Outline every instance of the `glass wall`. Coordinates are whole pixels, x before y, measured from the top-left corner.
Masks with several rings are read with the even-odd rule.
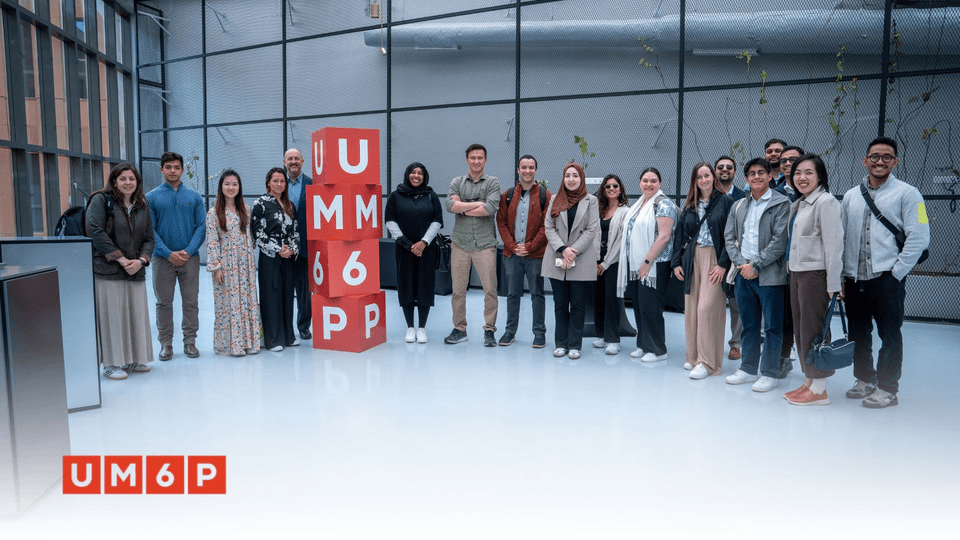
[[[864,177],[861,158],[869,141],[881,134],[898,139],[902,163],[895,173],[925,193],[933,231],[932,256],[916,272],[960,277],[956,241],[960,165],[955,160],[960,112],[951,105],[960,88],[960,2],[793,0],[566,0],[548,1],[360,0],[353,2],[308,2],[301,0],[152,0],[137,2],[141,162],[150,183],[159,184],[158,157],[167,148],[189,157],[194,186],[210,198],[218,171],[232,166],[253,183],[247,194],[262,193],[261,178],[269,167],[280,164],[284,148],[299,147],[309,163],[309,133],[324,126],[380,128],[383,194],[391,192],[408,162],[421,161],[430,169],[433,186],[443,197],[450,178],[465,172],[462,152],[469,143],[482,142],[489,150],[488,170],[506,185],[515,179],[516,158],[528,152],[538,156],[540,177],[556,189],[564,163],[571,159],[588,163],[587,176],[622,175],[634,200],[639,193],[637,178],[644,167],[655,166],[664,174],[664,191],[678,199],[686,195],[692,164],[731,154],[740,165],[763,153],[764,142],[776,137],[823,156],[828,163],[833,191],[839,195]],[[589,152],[584,156],[574,137],[586,139]]]
[[[105,174],[114,164],[131,159],[136,142],[134,125],[129,121],[133,116],[133,68],[130,22],[134,2],[119,0],[36,0],[15,2],[5,0],[0,3],[0,40],[3,50],[0,60],[0,236],[39,236],[52,234],[60,214],[70,206],[83,204],[87,195],[103,186]]]

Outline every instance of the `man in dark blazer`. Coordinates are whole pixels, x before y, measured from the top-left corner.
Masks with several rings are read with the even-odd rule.
[[[306,186],[312,185],[312,179],[302,172],[304,162],[301,152],[295,148],[291,148],[284,153],[284,163],[287,173],[290,200],[295,204],[297,213],[297,228],[300,239],[299,253],[296,257],[294,263],[294,289],[297,302],[297,325],[301,340],[307,340],[312,338],[311,327],[311,301],[309,287],[309,256],[307,245],[306,225],[307,221],[306,210]]]

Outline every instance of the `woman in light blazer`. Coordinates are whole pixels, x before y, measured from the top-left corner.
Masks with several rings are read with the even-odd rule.
[[[594,286],[594,321],[598,339],[593,342],[595,348],[604,348],[607,355],[616,355],[620,350],[620,321],[623,303],[616,295],[616,284],[624,219],[629,211],[629,203],[622,180],[615,174],[607,174],[595,196],[598,198],[600,219],[599,248],[597,270],[597,280]]]
[[[806,154],[796,161],[791,172],[791,183],[795,188],[798,198],[790,207],[791,223],[786,259],[790,273],[790,298],[792,305],[794,337],[806,381],[799,388],[783,395],[793,405],[827,405],[829,401],[826,391],[826,380],[835,371],[825,371],[805,362],[814,337],[822,331],[831,297],[841,291],[842,261],[844,234],[841,216],[841,205],[829,192],[827,171],[823,160],[815,154]]]
[[[543,257],[541,275],[550,278],[555,306],[555,357],[569,356],[573,361],[580,358],[585,311],[592,284],[597,278],[596,262],[599,258],[599,215],[597,198],[586,192],[584,170],[578,163],[569,163],[564,170],[562,186],[551,200],[545,219],[545,233],[549,247]]]

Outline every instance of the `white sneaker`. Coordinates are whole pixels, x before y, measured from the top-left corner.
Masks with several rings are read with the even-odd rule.
[[[567,353],[567,349],[565,348],[559,347],[558,349],[557,347],[553,353],[553,356],[559,358],[564,357]]]
[[[639,359],[640,358],[644,355],[644,351],[640,348],[635,349],[637,350],[631,352],[630,354],[631,358],[635,358]]]
[[[276,346],[268,349],[271,352],[279,352],[283,351],[283,346],[279,345]]]
[[[667,354],[660,355],[656,355],[656,354],[652,352],[648,352],[641,357],[641,362],[648,363],[656,362],[666,360],[668,356]]]
[[[732,375],[725,378],[726,384],[737,385],[749,383],[753,383],[759,379],[759,375],[751,375],[739,369]]]
[[[299,339],[296,339],[295,337],[295,339],[291,345],[289,346],[299,346],[300,344],[300,343]]]
[[[592,344],[594,348],[604,348],[606,345],[605,341],[601,338],[600,338],[593,341]]]
[[[756,392],[765,392],[769,391],[778,386],[777,378],[762,376],[752,385],[752,390]]]
[[[693,369],[693,367],[689,362],[685,362],[683,365],[684,370],[686,370],[688,371]]]
[[[121,380],[125,379],[129,376],[122,368],[114,366],[104,366],[103,370],[103,374],[106,378],[114,380]]]
[[[416,329],[413,327],[409,327],[406,332],[405,339],[405,343],[414,343],[416,340]]]
[[[581,355],[579,350],[575,349],[570,349],[568,353],[569,358],[573,360],[579,359]]]
[[[698,380],[706,378],[709,374],[708,371],[703,364],[699,364],[689,372],[689,378],[694,380]]]
[[[611,343],[606,345],[605,350],[605,354],[610,355],[617,355],[620,351],[620,343]]]
[[[417,343],[427,343],[428,339],[424,328],[418,328],[416,331],[416,339]]]

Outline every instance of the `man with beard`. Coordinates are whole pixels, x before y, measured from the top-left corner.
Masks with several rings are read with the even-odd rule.
[[[715,167],[721,190],[729,195],[736,201],[745,197],[747,193],[735,185],[736,167],[735,161],[730,157],[725,155],[718,158],[715,163]],[[742,323],[735,293],[728,298],[730,310],[730,325],[731,337],[728,343],[730,348],[728,358],[732,360],[741,360],[741,343]]]

